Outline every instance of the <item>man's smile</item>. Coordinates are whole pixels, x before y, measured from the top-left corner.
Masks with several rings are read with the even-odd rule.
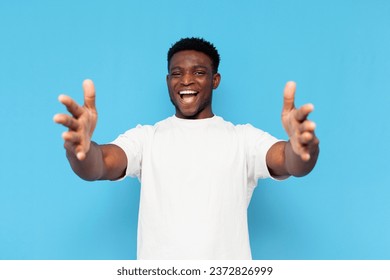
[[[179,91],[179,94],[181,99],[183,103],[189,104],[195,101],[197,94],[198,96],[198,91],[192,90],[181,90],[183,91]]]
[[[183,91],[179,91],[180,96],[183,97],[183,95],[197,95],[198,93],[198,91],[192,90],[181,90]]]

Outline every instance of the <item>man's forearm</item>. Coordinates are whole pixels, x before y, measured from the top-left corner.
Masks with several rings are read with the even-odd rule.
[[[98,144],[91,142],[90,148],[87,154],[85,159],[81,161],[77,158],[75,154],[67,150],[66,155],[71,166],[74,172],[81,178],[88,181],[92,181],[100,179],[104,173],[104,166],[103,155],[101,150]]]

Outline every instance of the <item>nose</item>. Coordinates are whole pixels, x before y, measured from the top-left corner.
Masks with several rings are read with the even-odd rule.
[[[193,76],[189,73],[183,73],[181,79],[181,84],[187,86],[193,83]]]

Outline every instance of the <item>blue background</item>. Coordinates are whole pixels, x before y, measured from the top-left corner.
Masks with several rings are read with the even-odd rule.
[[[311,117],[317,124],[317,133],[321,141],[321,155],[315,170],[307,177],[280,182],[262,180],[255,192],[249,208],[249,222],[252,250],[254,259],[390,259],[390,167],[389,130],[390,94],[389,88],[390,66],[390,2],[385,0],[309,1],[185,1],[4,1],[0,1],[0,92],[1,98],[0,121],[0,259],[133,259],[136,255],[136,233],[140,186],[136,178],[117,182],[85,182],[73,174],[65,157],[61,135],[64,128],[52,122],[53,114],[66,111],[57,100],[58,94],[67,93],[82,103],[81,83],[86,77],[94,80],[97,90],[98,125],[94,135],[94,141],[105,143],[137,124],[152,124],[174,113],[165,84],[167,49],[180,37],[201,36],[215,43],[222,56],[220,71],[223,81],[214,96],[214,112],[235,123],[250,123],[281,138],[286,138],[280,119],[283,87],[287,80],[297,81],[296,105],[312,102],[316,108]]]

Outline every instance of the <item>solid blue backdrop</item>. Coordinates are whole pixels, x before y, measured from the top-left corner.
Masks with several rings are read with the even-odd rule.
[[[280,138],[286,138],[280,120],[283,86],[289,80],[297,81],[296,105],[313,102],[316,111],[310,116],[317,124],[317,133],[321,141],[321,154],[315,170],[304,178],[294,178],[281,182],[269,180],[260,181],[249,206],[249,224],[253,259],[390,259],[390,168],[389,129],[390,93],[389,88],[390,66],[390,1],[358,1],[221,1],[147,1],[28,1],[22,2],[1,1],[0,6],[0,92],[1,98],[0,123],[1,127],[0,186],[0,259],[134,259],[136,255],[136,236],[140,186],[136,178],[117,182],[85,182],[73,174],[66,160],[61,137],[64,128],[51,121],[54,114],[66,111],[57,100],[58,94],[67,93],[82,103],[81,83],[86,77],[94,80],[97,90],[98,125],[94,135],[94,141],[105,143],[137,124],[152,124],[174,113],[166,88],[166,53],[170,45],[182,37],[201,36],[216,44],[222,57],[220,69],[223,81],[214,95],[214,112],[234,123],[250,123]]]

